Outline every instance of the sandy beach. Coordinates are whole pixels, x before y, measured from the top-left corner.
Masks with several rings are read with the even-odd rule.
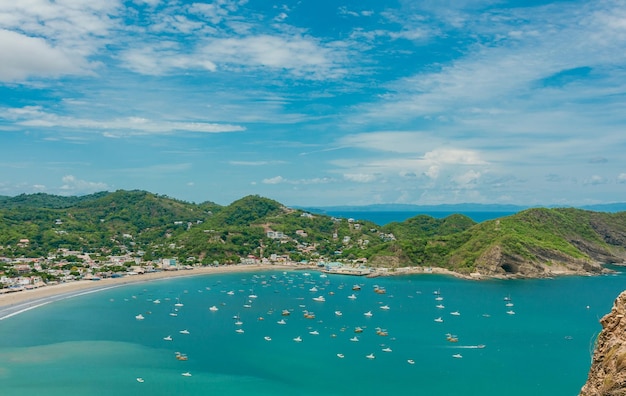
[[[99,280],[83,280],[64,283],[27,290],[0,294],[0,320],[7,318],[21,312],[62,299],[75,297],[83,294],[95,292],[134,283],[138,283],[170,278],[240,272],[249,272],[269,270],[277,270],[312,269],[316,267],[299,265],[262,265],[234,265],[215,267],[199,267],[189,270],[167,271],[153,272],[144,274],[130,275],[118,278],[107,278]]]

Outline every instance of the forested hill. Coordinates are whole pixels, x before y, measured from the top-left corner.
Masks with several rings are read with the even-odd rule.
[[[149,260],[171,257],[190,264],[232,264],[249,257],[256,259],[283,257],[291,260],[365,262],[372,266],[401,267],[406,266],[443,267],[462,274],[480,274],[484,276],[549,276],[562,273],[600,272],[599,263],[622,263],[626,255],[626,212],[606,213],[572,209],[529,209],[508,217],[477,223],[460,214],[438,219],[422,215],[397,223],[380,226],[367,221],[339,219],[287,207],[273,200],[257,196],[248,196],[224,206],[209,202],[194,204],[143,191],[118,191],[100,193],[79,197],[68,197],[40,194],[0,197],[0,257],[51,257],[61,249],[87,253],[98,259],[123,253]]]

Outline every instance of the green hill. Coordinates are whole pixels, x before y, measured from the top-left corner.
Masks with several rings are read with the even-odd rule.
[[[192,264],[237,263],[248,257],[272,259],[340,261],[366,261],[372,266],[399,267],[417,266],[446,268],[463,275],[479,274],[483,276],[524,277],[550,276],[566,273],[592,273],[602,271],[600,263],[623,263],[626,256],[626,212],[610,213],[571,209],[533,208],[499,219],[478,223],[459,213],[442,219],[419,215],[400,223],[391,223],[382,227],[367,221],[350,221],[289,208],[273,200],[254,195],[242,198],[224,207],[208,201],[200,204],[190,203],[143,191],[119,191],[77,197],[63,197],[44,194],[0,198],[0,257],[52,257],[61,249],[83,252],[102,259],[111,254],[126,254],[146,260],[174,257]]]

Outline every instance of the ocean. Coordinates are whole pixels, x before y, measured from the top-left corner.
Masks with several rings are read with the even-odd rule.
[[[391,222],[400,222],[419,215],[427,215],[439,219],[458,213],[459,212],[426,212],[404,211],[329,211],[323,213],[330,216],[345,218],[352,218],[356,220],[368,220],[380,226],[386,225]],[[478,223],[488,220],[499,218],[515,214],[517,212],[463,212],[462,214],[470,218]]]
[[[210,275],[170,279],[130,285],[58,301],[0,321],[0,395],[210,395],[397,395],[569,395],[577,395],[590,367],[593,343],[601,327],[598,320],[610,310],[614,300],[626,285],[624,274],[589,277],[574,276],[553,279],[471,281],[433,274],[374,278],[328,275],[316,271],[298,270]]]

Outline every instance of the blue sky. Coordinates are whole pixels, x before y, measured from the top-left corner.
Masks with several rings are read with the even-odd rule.
[[[626,1],[364,0],[308,0],[273,2],[266,0],[172,1],[162,0],[22,0],[0,2],[0,195],[42,192],[65,195],[81,195],[104,190],[141,189],[192,202],[212,201],[224,205],[249,194],[258,194],[294,206],[356,205],[378,203],[430,204],[475,202],[532,205],[575,205],[624,201],[626,194]]]

